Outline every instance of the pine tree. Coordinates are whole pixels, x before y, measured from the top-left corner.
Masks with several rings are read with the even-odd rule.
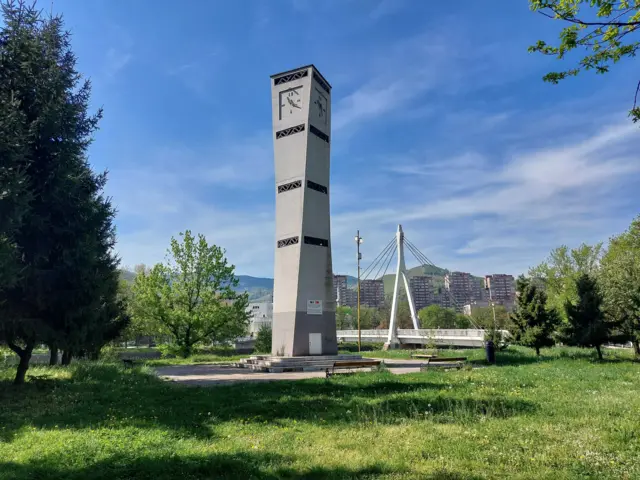
[[[583,274],[576,279],[576,288],[578,299],[575,303],[568,301],[565,306],[568,322],[562,329],[562,336],[568,344],[595,348],[599,358],[603,358],[601,346],[609,340],[611,331],[614,325],[606,320],[602,308],[603,299],[594,276]]]
[[[76,60],[60,17],[43,19],[38,11],[21,0],[8,0],[1,3],[4,22],[0,30],[0,100],[11,99],[13,107],[2,104],[2,111],[12,111],[11,124],[0,139],[0,151],[15,150],[13,172],[19,172],[23,180],[10,179],[28,190],[28,207],[10,237],[19,257],[13,284],[4,288],[0,314],[0,336],[20,358],[15,383],[23,383],[33,348],[41,342],[67,349],[69,353],[85,348],[89,338],[101,329],[101,324],[112,322],[117,298],[117,260],[112,253],[115,237],[113,222],[115,211],[102,194],[107,174],[95,174],[88,165],[86,153],[102,114],[100,110],[94,115],[89,114],[90,83],[75,70]],[[0,191],[6,190],[3,178]]]
[[[547,300],[545,292],[524,276],[520,276],[516,282],[517,298],[517,306],[511,317],[514,327],[514,339],[521,345],[536,349],[536,355],[540,356],[540,349],[544,347],[550,347],[554,345],[553,333],[559,322],[559,316],[555,310],[546,308]]]

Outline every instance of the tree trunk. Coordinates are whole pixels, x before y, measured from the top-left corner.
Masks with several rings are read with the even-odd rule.
[[[70,350],[64,350],[62,357],[61,365],[68,366],[71,362],[72,355]]]
[[[58,347],[56,346],[51,346],[50,349],[50,357],[49,364],[50,366],[54,366],[58,364]]]
[[[35,341],[31,342],[28,342],[24,349],[23,349],[12,343],[9,343],[9,347],[18,355],[20,359],[19,363],[14,380],[14,385],[19,385],[24,384],[27,371],[29,367],[29,363],[31,358],[33,349],[35,345]]]
[[[640,357],[640,341],[639,341],[636,339],[635,338],[632,342],[634,349],[636,357]]]
[[[602,352],[601,347],[600,345],[596,345],[595,347],[597,351],[599,359],[602,360],[603,360],[603,356]]]
[[[535,347],[537,357],[541,356],[540,355],[540,347],[535,346],[537,347]]]

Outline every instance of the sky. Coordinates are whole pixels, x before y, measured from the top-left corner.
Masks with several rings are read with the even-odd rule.
[[[313,63],[332,85],[331,232],[334,273],[356,273],[354,233],[361,230],[364,268],[393,237],[400,223],[408,239],[438,266],[477,274],[506,273],[517,275],[542,261],[555,246],[604,241],[625,229],[639,210],[640,130],[627,118],[638,78],[629,61],[618,64],[608,75],[584,74],[553,86],[540,80],[547,71],[565,69],[576,57],[562,61],[526,52],[539,39],[555,41],[562,25],[530,11],[526,0],[440,2],[413,0],[246,0],[232,2],[155,0],[40,0],[41,8],[63,14],[82,73],[93,82],[92,109],[104,107],[104,117],[88,155],[94,169],[110,171],[106,191],[117,208],[117,251],[126,267],[163,261],[171,237],[187,229],[224,248],[238,275],[273,276],[275,194],[269,75]],[[419,263],[407,253],[409,268]]]

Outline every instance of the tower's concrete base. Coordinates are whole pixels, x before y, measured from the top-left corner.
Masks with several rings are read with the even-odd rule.
[[[292,356],[286,357],[282,356],[262,355],[258,355],[243,359],[241,359],[235,366],[258,371],[278,373],[283,372],[310,371],[322,371],[333,367],[334,362],[339,361],[354,361],[363,359],[358,355],[336,355],[314,356]]]

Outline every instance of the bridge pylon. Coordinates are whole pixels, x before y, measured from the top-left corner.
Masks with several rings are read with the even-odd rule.
[[[415,306],[409,285],[409,281],[407,273],[404,255],[404,233],[400,224],[396,234],[397,262],[396,275],[395,279],[392,304],[387,341],[384,346],[384,350],[398,348],[400,344],[397,333],[397,318],[400,283],[400,279],[402,276],[402,281],[407,297],[410,309],[413,326],[416,330],[420,328]]]

